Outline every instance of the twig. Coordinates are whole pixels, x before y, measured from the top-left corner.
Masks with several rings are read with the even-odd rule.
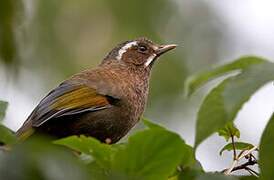
[[[254,147],[249,150],[245,153],[242,154],[238,159],[238,161],[244,157],[250,154],[257,149],[259,145],[255,145]]]
[[[258,177],[260,174],[254,170],[248,167],[246,167],[244,168],[248,171],[250,171]]]
[[[246,169],[251,176],[256,176],[253,172],[248,169]]]
[[[257,160],[255,156],[251,153],[250,155],[257,163]]]
[[[255,146],[246,152],[242,153],[239,157],[234,160],[230,168],[227,169],[223,171],[223,174],[227,175],[232,172],[232,171],[235,167],[238,162],[244,157],[250,154],[258,148],[258,145],[255,145]]]
[[[245,163],[240,165],[233,168],[231,172],[244,169],[248,166],[254,165],[258,163],[257,162],[256,160],[253,160],[249,161]],[[229,169],[224,169],[224,170],[220,172],[223,173],[227,171]]]
[[[257,164],[257,162],[255,161],[249,161],[241,165],[234,167],[232,171],[231,172],[238,170],[244,169],[248,166]]]

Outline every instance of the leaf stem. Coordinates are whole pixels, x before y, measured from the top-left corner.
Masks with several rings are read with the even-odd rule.
[[[233,156],[235,161],[237,158],[236,150],[234,138],[234,135],[233,135],[231,130],[229,126],[228,129],[231,137],[233,149]]]
[[[232,143],[233,147],[233,151],[234,159],[235,161],[237,159],[236,148],[235,146],[234,135],[231,135]]]

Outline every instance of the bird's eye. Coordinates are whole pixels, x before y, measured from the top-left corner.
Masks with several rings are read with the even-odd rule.
[[[141,52],[145,52],[147,49],[147,47],[143,45],[139,46],[138,50]]]

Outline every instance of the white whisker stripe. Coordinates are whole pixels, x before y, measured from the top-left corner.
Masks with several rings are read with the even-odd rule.
[[[131,42],[128,43],[120,49],[117,56],[116,57],[117,60],[121,60],[123,53],[125,53],[127,49],[131,48],[132,46],[137,45],[137,42],[135,41]]]
[[[147,60],[145,64],[146,67],[150,65],[150,64],[154,59],[156,56],[156,54],[154,54],[150,56]]]

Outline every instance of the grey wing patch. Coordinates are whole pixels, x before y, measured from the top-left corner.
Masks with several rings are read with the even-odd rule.
[[[112,106],[105,106],[103,107],[88,108],[84,108],[70,109],[64,109],[64,110],[60,115],[56,114],[58,115],[54,117],[57,117],[65,116],[69,115],[73,115],[86,112],[92,111],[96,111],[106,109]]]

